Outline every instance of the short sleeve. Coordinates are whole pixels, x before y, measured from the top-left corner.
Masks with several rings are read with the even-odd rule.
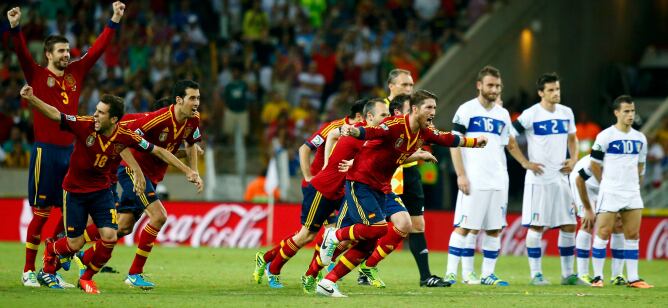
[[[576,123],[574,119],[574,115],[572,109],[569,108],[568,110],[568,114],[569,126],[568,134],[575,134],[577,130],[576,125]]]
[[[641,163],[645,163],[648,152],[648,146],[646,137],[644,134],[640,133],[641,137],[641,143],[642,141],[641,148],[639,153],[638,162]]]
[[[501,131],[500,136],[500,140],[501,144],[505,146],[509,143],[510,134],[512,123],[508,112],[504,109],[503,123],[504,125]]]
[[[460,135],[465,135],[468,129],[468,125],[470,120],[470,117],[466,111],[464,105],[461,105],[457,110],[453,118],[453,133]]]
[[[607,150],[608,146],[607,130],[605,130],[598,134],[592,146],[592,150],[591,157],[592,161],[595,161],[600,164],[603,162],[604,155]]]
[[[92,117],[85,117],[61,113],[60,129],[66,131],[70,131],[76,135],[81,132],[88,129],[86,128],[90,126],[93,121]],[[88,134],[87,130],[85,133]]]

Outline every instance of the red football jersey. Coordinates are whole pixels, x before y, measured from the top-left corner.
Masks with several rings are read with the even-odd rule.
[[[361,127],[358,139],[369,140],[382,140],[376,143],[367,142],[357,154],[353,165],[346,176],[348,180],[364,183],[385,193],[391,193],[390,184],[392,176],[398,166],[402,165],[404,161],[420,148],[426,142],[433,143],[448,147],[458,146],[460,140],[458,136],[448,132],[443,132],[430,128],[421,129],[416,133],[411,132],[409,124],[409,114],[386,118],[379,126],[371,127]]]
[[[344,182],[346,177],[346,173],[338,171],[338,165],[343,160],[349,160],[354,158],[356,153],[360,150],[365,141],[357,138],[342,136],[335,145],[329,158],[327,166],[318,173],[310,182],[313,187],[329,200],[335,200],[344,197]],[[361,127],[367,124],[361,121],[354,126]]]
[[[340,127],[344,124],[350,124],[348,116],[345,117],[345,118],[329,122],[324,124],[311,136],[304,143],[313,151],[315,151],[314,158],[310,166],[311,175],[315,176],[319,173],[322,168],[324,164],[324,147],[320,147],[325,144],[329,132]],[[302,186],[306,188],[307,184],[306,181],[302,179]]]
[[[70,131],[75,137],[75,143],[68,170],[62,185],[63,189],[69,192],[80,193],[94,192],[111,187],[111,174],[116,172],[121,160],[120,154],[126,147],[149,152],[153,150],[153,145],[135,133],[122,126],[117,125],[112,135],[107,137],[95,131],[93,118],[89,116],[84,117],[62,114],[60,123],[61,129]]]
[[[10,30],[16,54],[27,82],[33,89],[34,95],[61,112],[74,115],[78,114],[79,99],[86,75],[91,68],[104,52],[114,35],[118,24],[110,22],[105,28],[85,55],[79,59],[70,63],[64,71],[63,76],[57,76],[46,68],[38,65],[33,59],[27,47],[24,36],[19,27]],[[59,130],[58,124],[33,109],[35,141],[62,146],[73,144],[74,136],[67,132]]]
[[[149,113],[146,116],[124,123],[127,128],[140,135],[151,143],[164,148],[174,154],[177,152],[184,140],[191,144],[201,141],[201,135],[199,129],[199,117],[189,118],[182,123],[177,123],[174,113],[174,105],[169,106]],[[144,153],[132,150],[134,156],[141,167],[144,174],[150,179],[152,183],[158,183],[162,181],[169,165],[159,158],[149,153]],[[124,161],[122,164],[127,165]]]

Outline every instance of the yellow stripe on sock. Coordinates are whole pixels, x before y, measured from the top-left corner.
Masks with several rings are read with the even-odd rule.
[[[144,231],[150,234],[150,235],[157,236],[158,234],[158,232],[151,228],[147,226],[145,229],[144,227]]]
[[[136,254],[144,257],[148,257],[150,253],[150,252],[145,251],[141,249],[137,248],[136,253]]]
[[[287,242],[287,243],[289,247],[290,248],[294,251],[296,251],[300,249],[292,243],[294,242],[288,241]]]
[[[83,234],[84,238],[84,239],[86,243],[91,242],[91,239],[89,235],[88,234],[87,230],[84,230]]]
[[[354,235],[354,225],[349,228],[349,234],[350,240],[356,240],[355,236]]]
[[[283,249],[280,249],[279,251],[281,255],[283,258],[283,259],[287,260],[291,258],[290,257],[286,255],[283,251]]]
[[[26,242],[26,248],[29,249],[34,250],[38,250],[39,246],[29,242]]]
[[[92,262],[88,264],[88,267],[94,271],[97,272],[99,272],[100,268],[99,268],[92,264]]]
[[[320,257],[318,256],[316,256],[316,260],[317,264],[321,267],[324,267],[324,265],[321,261]]]
[[[353,270],[356,266],[351,263],[350,261],[345,258],[345,256],[341,256],[339,259],[339,261],[345,265],[345,266],[351,270]]]
[[[388,254],[379,246],[377,246],[376,250],[378,251],[381,256],[381,257],[385,258]]]

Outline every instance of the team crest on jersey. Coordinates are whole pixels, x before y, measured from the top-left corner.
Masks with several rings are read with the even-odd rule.
[[[47,86],[51,88],[51,87],[55,86],[56,81],[54,77],[49,76],[47,79]]]
[[[114,153],[116,154],[120,154],[124,149],[125,148],[123,144],[120,144],[118,143],[114,145]]]
[[[76,81],[74,77],[70,74],[66,74],[64,78],[64,80],[67,86],[73,89],[73,91],[76,91]]]
[[[158,138],[160,142],[164,142],[167,138],[168,134],[169,131],[168,128],[164,128],[162,132],[160,133],[159,138]]]
[[[189,127],[189,126],[185,128],[184,136],[188,136],[190,135],[192,131],[192,127]]]
[[[86,140],[86,144],[89,148],[90,147],[94,144],[95,140],[95,136],[92,134],[88,136]]]
[[[395,148],[400,148],[404,141],[404,139],[400,137],[400,138],[397,139],[395,143]]]

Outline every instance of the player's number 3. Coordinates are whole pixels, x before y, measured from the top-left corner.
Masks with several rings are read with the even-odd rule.
[[[62,101],[64,105],[67,105],[69,102],[69,98],[66,92],[64,91],[62,92],[61,93],[62,98],[63,96],[63,101]]]

